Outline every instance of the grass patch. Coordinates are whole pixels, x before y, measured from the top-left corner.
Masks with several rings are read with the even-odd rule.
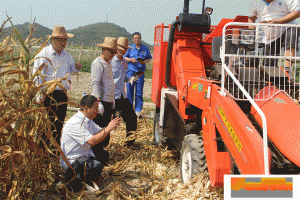
[[[145,77],[147,79],[152,79],[152,74],[153,64],[153,60],[150,60],[150,62],[146,64]]]

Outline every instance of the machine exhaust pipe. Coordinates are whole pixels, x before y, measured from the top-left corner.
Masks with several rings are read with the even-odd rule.
[[[190,13],[189,12],[189,1],[191,0],[185,0],[184,3],[183,13],[186,14]]]

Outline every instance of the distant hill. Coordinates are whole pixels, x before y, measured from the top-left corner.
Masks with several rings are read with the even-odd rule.
[[[39,26],[38,27],[34,33],[33,36],[33,38],[45,38],[47,34],[48,35],[51,35],[52,31],[52,30],[39,24],[35,23],[35,26]],[[26,23],[19,25],[15,25],[16,29],[20,32],[21,35],[24,39],[28,37],[29,33],[30,33],[29,30],[30,23],[26,22]],[[4,32],[10,32],[12,31],[12,27],[7,27],[9,28],[4,29]]]
[[[112,23],[98,23],[94,24],[88,25],[71,30],[67,30],[67,32],[74,34],[74,37],[69,39],[69,44],[80,45],[78,44],[88,47],[93,46],[97,43],[102,43],[107,35],[108,36],[117,38],[120,37],[127,37],[129,40],[129,44],[133,44],[132,37],[132,33],[130,33],[124,28]],[[34,33],[32,38],[45,38],[47,34],[51,36],[52,30],[39,24],[35,23],[38,27]],[[26,23],[19,25],[14,25],[20,33],[23,38],[26,38],[29,34],[29,28],[30,23],[26,22]],[[142,44],[146,45],[150,48],[154,48],[146,42],[142,41]],[[11,31],[13,28],[9,27],[4,30],[7,31]]]

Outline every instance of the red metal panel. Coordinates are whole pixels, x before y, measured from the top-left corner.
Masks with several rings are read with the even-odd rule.
[[[202,110],[210,106],[211,99],[210,96],[208,96],[211,91],[212,83],[218,83],[215,81],[204,78],[190,78],[189,80],[188,93],[188,97],[187,99],[189,104],[193,105],[198,108],[202,109]]]
[[[152,84],[151,99],[156,106],[160,107],[161,93],[161,91],[162,87],[166,87],[165,81],[166,59],[168,42],[163,42],[164,29],[167,28],[163,23],[156,26],[155,27],[155,32],[154,37],[155,35],[154,42],[155,42],[154,47],[153,57]]]
[[[162,73],[161,70],[160,66],[160,62],[161,46],[154,46],[153,60],[153,64],[152,77],[153,77],[157,77],[155,79],[153,78],[152,80],[152,84],[151,99],[155,105],[156,104],[158,107],[160,104],[160,97],[161,79],[160,77]]]
[[[230,95],[223,96],[219,93],[220,87],[214,84],[212,86],[212,92],[211,107],[213,111],[215,118],[214,120],[217,128],[232,156],[235,160],[242,174],[264,174],[263,140],[260,135],[256,130],[250,121]],[[269,150],[269,157],[271,160],[271,155]]]
[[[211,184],[214,188],[216,186],[218,187],[222,187],[224,182],[224,175],[226,174],[230,174],[231,167],[230,162],[230,157],[228,152],[218,152],[217,145],[217,143],[215,139],[216,137],[216,130],[213,119],[214,117],[213,109],[207,107],[203,112],[202,116],[202,120],[204,120],[203,125],[203,134],[204,146],[206,157],[208,168]]]
[[[297,165],[300,166],[300,120],[299,115],[300,111],[300,107],[293,102],[293,100],[282,91],[278,91],[277,88],[278,93],[270,99],[265,101],[258,101],[256,102],[261,109],[265,115],[267,123],[267,132],[268,136],[273,142],[280,151],[282,153],[289,159]],[[268,96],[269,92],[273,95],[272,87],[267,87],[257,95],[264,96]],[[251,108],[251,112],[261,126],[262,125],[262,121],[260,116],[254,108]]]

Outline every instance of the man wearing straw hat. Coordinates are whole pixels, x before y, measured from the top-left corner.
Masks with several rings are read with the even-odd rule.
[[[44,97],[44,106],[50,108],[49,113],[50,121],[55,125],[52,128],[53,136],[60,145],[61,132],[64,121],[66,114],[67,108],[67,104],[64,104],[57,106],[54,104],[68,101],[67,96],[63,89],[67,91],[70,89],[70,74],[78,72],[81,68],[81,63],[75,63],[73,59],[69,53],[65,49],[67,45],[68,39],[74,36],[73,34],[67,33],[63,26],[55,26],[52,33],[49,37],[51,38],[51,44],[41,50],[41,52],[36,55],[33,68],[33,75],[38,69],[43,76],[43,78],[39,77],[35,79],[36,84],[38,85],[42,84],[44,79],[46,82],[61,78],[67,76],[67,80],[62,81],[61,83],[64,88],[58,87],[51,93]],[[43,94],[37,95],[37,103],[41,102],[43,99]],[[41,136],[46,142],[49,146],[49,141],[45,135]],[[57,116],[57,120],[55,120],[55,115]],[[43,64],[44,66],[40,68]],[[54,116],[53,111],[55,114]]]
[[[92,120],[101,127],[105,127],[110,123],[113,112],[114,96],[114,91],[115,89],[113,77],[112,70],[110,62],[117,52],[117,39],[112,37],[106,37],[102,43],[96,45],[102,47],[102,54],[94,60],[91,66],[91,70],[92,92],[97,99],[99,103],[99,114]],[[109,157],[108,153],[102,149],[109,144],[110,135],[108,135],[104,141],[92,147],[92,149],[96,157]]]
[[[137,117],[134,111],[133,107],[127,97],[125,90],[125,84],[124,80],[126,76],[127,67],[127,63],[123,57],[127,51],[128,48],[134,49],[132,47],[128,46],[128,39],[124,37],[119,37],[117,42],[118,46],[118,51],[117,55],[114,56],[111,63],[115,86],[115,92],[114,96],[115,100],[115,115],[120,112],[120,115],[126,123],[126,137],[130,136],[132,131],[136,131],[137,127]],[[131,146],[134,144],[134,140],[130,140],[125,143],[129,146]]]

